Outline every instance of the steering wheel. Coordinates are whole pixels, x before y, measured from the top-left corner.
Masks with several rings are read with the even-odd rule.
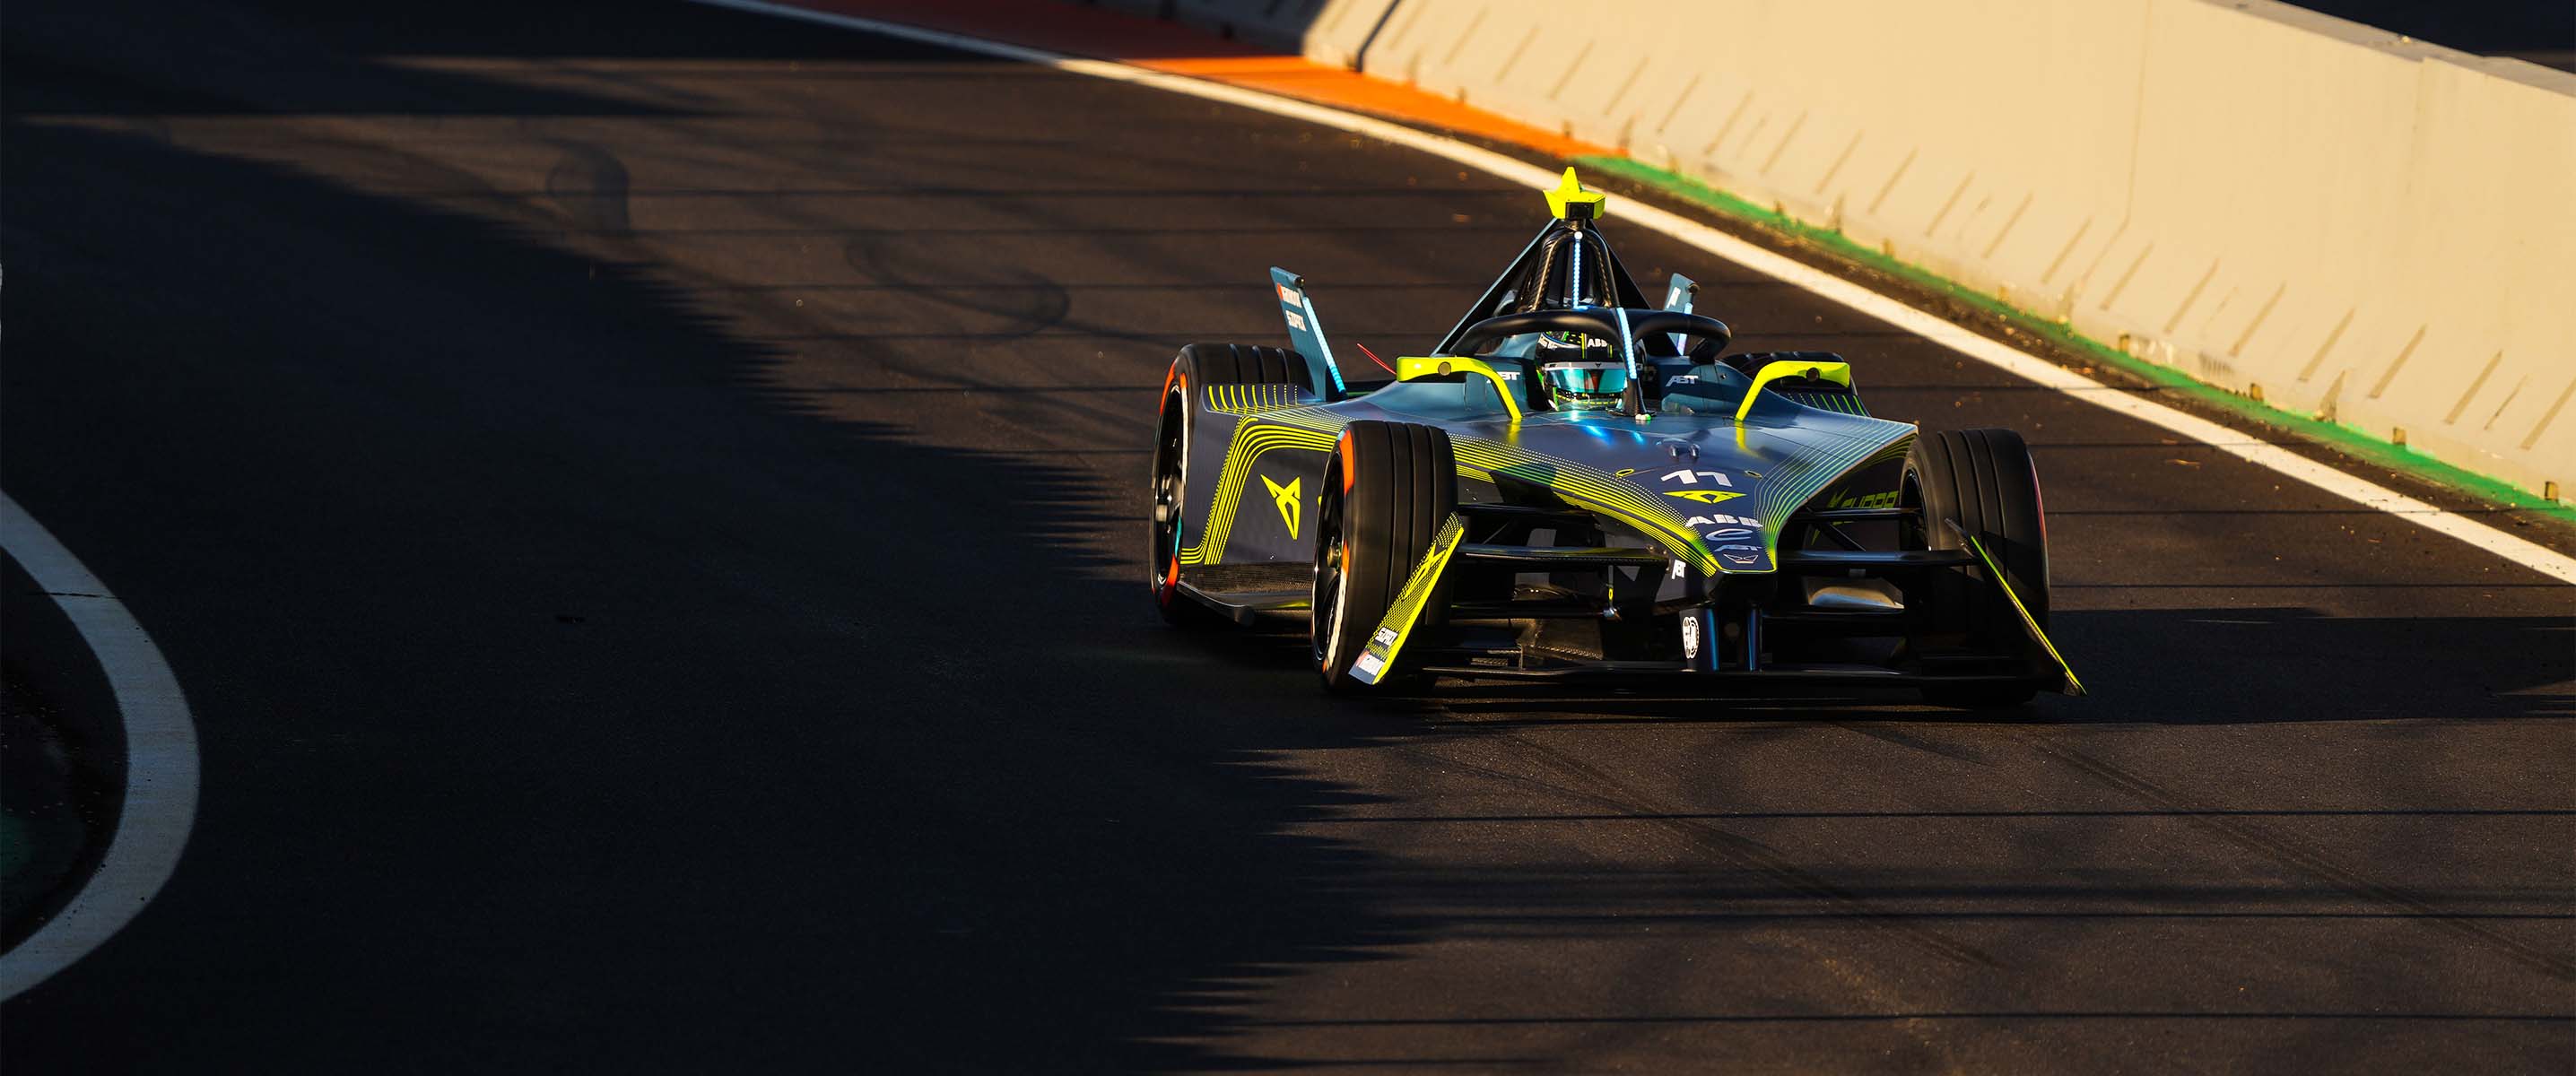
[[[1615,340],[1620,337],[1619,312],[1613,308],[1588,308],[1580,309],[1548,309],[1501,315],[1478,321],[1459,334],[1454,354],[1473,356],[1510,337],[1534,332],[1578,332],[1595,337]],[[1702,362],[1712,361],[1732,337],[1728,325],[1714,318],[1678,310],[1625,310],[1630,345],[1654,333],[1677,333],[1701,341],[1690,349],[1691,357]]]

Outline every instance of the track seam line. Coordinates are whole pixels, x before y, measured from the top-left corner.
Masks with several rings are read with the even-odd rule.
[[[96,657],[110,688],[126,740],[126,779],[118,821],[99,866],[68,904],[20,944],[0,956],[0,1000],[14,997],[39,984],[103,944],[140,913],[170,878],[192,831],[200,784],[198,744],[194,723],[183,694],[159,648],[120,601],[50,533],[5,492],[0,492],[0,545],[55,602]]]
[[[1632,198],[1620,216],[1651,230],[1924,338],[1956,352],[2076,398],[2210,446],[2242,460],[2433,531],[2567,583],[2576,584],[2576,556],[2563,554],[2257,439],[2246,433],[2142,398],[1800,262],[1666,210]],[[1233,104],[1373,138],[1465,165],[1520,186],[1547,187],[1557,179],[1548,169],[1454,139],[1389,121],[1223,83],[879,20],[812,10],[764,0],[690,0],[695,3],[895,37]]]
[[[2326,881],[2355,899],[2403,908],[2414,919],[2500,951],[2509,959],[2561,981],[2576,981],[2576,963],[2463,916],[2452,915],[2412,888],[2383,884],[2342,866],[2328,856],[2273,833],[2255,820],[2221,815],[2179,814],[2178,819],[2236,846]],[[2072,747],[2056,745],[2024,732],[2020,737],[2035,752],[2124,794],[2175,811],[2188,810],[2191,804],[2152,781]]]

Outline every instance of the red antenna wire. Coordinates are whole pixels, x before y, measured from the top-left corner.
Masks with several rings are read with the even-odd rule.
[[[1354,345],[1368,358],[1392,375],[1398,372],[1377,356],[1364,345],[1354,341]]]

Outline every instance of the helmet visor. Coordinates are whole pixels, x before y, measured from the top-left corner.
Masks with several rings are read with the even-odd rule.
[[[1628,386],[1628,375],[1624,366],[1616,363],[1583,362],[1550,364],[1544,367],[1542,372],[1551,395],[1560,407],[1597,408],[1616,406]]]

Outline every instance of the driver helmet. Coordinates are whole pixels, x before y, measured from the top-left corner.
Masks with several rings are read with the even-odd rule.
[[[1542,365],[1558,362],[1582,361],[1587,362],[1615,362],[1617,358],[1608,341],[1579,332],[1546,332],[1539,335],[1530,354],[1532,362]]]
[[[1624,365],[1615,361],[1570,360],[1545,362],[1540,367],[1551,405],[1558,410],[1573,411],[1607,410],[1619,407],[1628,386],[1628,375]]]

